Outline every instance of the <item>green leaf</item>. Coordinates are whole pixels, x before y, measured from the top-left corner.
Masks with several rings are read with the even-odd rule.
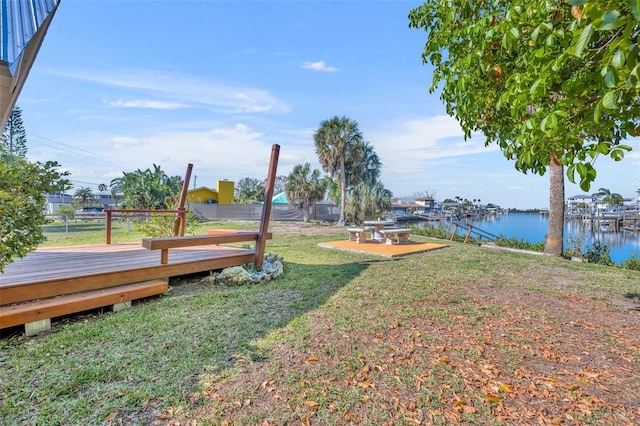
[[[603,31],[612,30],[621,26],[625,23],[626,19],[624,17],[619,11],[615,10],[611,10],[603,13],[601,20],[594,21],[595,26],[598,30]]]
[[[540,31],[540,26],[537,26],[533,31],[530,36],[532,41],[536,42],[538,37],[539,37]]]
[[[537,89],[541,82],[541,79],[537,79],[533,84],[530,89],[530,94],[535,94]]]
[[[578,57],[581,57],[584,50],[592,36],[594,31],[592,24],[588,24],[581,32],[578,38],[575,42],[570,49],[570,53]]]
[[[616,95],[614,90],[609,90],[603,97],[601,101],[602,104],[604,108],[612,110],[617,108],[617,104]]]
[[[517,39],[520,37],[520,34],[517,28],[512,27],[509,32],[512,38]]]
[[[611,151],[610,156],[614,161],[621,161],[624,157],[624,152],[622,149],[618,149],[618,148]]]
[[[580,188],[585,192],[589,192],[590,188],[590,181],[584,180],[581,179],[580,184]]]
[[[571,183],[575,184],[575,174],[576,164],[571,164],[567,169],[566,174],[569,181]]]
[[[614,68],[619,69],[623,67],[626,61],[626,59],[624,54],[621,50],[617,50],[614,55],[612,59],[611,64]]]
[[[594,122],[596,123],[600,123],[601,113],[602,115],[601,108],[601,102],[598,102],[595,107],[594,110]]]
[[[605,86],[610,89],[616,87],[617,78],[613,70],[608,70],[604,77]]]
[[[640,0],[631,0],[629,2],[631,6],[633,16],[636,21],[640,21]]]
[[[533,130],[533,123],[531,118],[530,118],[526,120],[525,125],[528,130]]]
[[[611,144],[610,142],[605,142],[598,144],[596,147],[596,151],[604,155],[606,155],[609,153]]]

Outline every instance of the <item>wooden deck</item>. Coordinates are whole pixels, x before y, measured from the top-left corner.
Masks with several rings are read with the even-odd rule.
[[[0,329],[51,318],[55,315],[63,315],[97,307],[85,302],[90,291],[93,299],[107,301],[106,306],[114,298],[121,302],[166,292],[169,277],[224,268],[254,262],[255,250],[218,245],[197,246],[171,249],[167,264],[161,264],[160,250],[149,250],[142,247],[140,243],[121,244],[59,247],[39,249],[7,266],[4,273],[0,275]],[[58,304],[64,303],[68,308],[50,308],[52,298]],[[158,279],[165,284],[158,286]],[[63,300],[60,296],[65,296],[68,300]]]
[[[0,276],[0,329],[24,324],[27,336],[49,329],[52,318],[94,308],[112,305],[115,310],[135,299],[163,293],[168,290],[168,282],[171,277],[253,263],[258,270],[262,267],[266,240],[271,238],[268,227],[280,146],[273,144],[265,189],[264,201],[259,231],[220,231],[210,235],[145,239],[140,243],[74,246],[39,249],[7,266]],[[221,244],[253,242],[253,248],[249,249]],[[188,181],[188,176],[183,183],[180,205],[184,203]],[[178,221],[172,235],[177,235]],[[187,176],[191,175],[189,165]]]

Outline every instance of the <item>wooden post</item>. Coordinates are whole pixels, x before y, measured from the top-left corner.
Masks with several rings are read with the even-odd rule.
[[[470,226],[468,229],[468,231],[464,240],[465,245],[466,244],[469,238],[472,231],[472,227]]]
[[[106,244],[111,244],[111,211],[107,210],[106,212],[107,214],[106,221],[107,219],[106,228]]]
[[[187,167],[179,200],[177,210],[184,210],[184,206],[188,190],[193,164],[189,163]],[[184,230],[186,218],[185,214],[177,213],[175,220],[172,234],[172,238],[178,235],[184,236]]]
[[[458,224],[455,224],[455,226],[450,238],[450,241],[453,241],[455,236],[457,232],[458,226]]]
[[[272,147],[271,155],[265,190],[264,200],[259,232],[255,247],[254,269],[258,270],[262,268],[264,254],[268,231],[268,227],[270,218],[272,203],[273,192],[275,183],[280,146],[277,144],[273,144]]]

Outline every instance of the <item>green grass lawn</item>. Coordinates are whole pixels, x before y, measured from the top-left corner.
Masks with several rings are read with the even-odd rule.
[[[275,233],[266,250],[285,257],[285,275],[267,284],[238,287],[205,286],[198,276],[172,280],[169,294],[134,304],[134,308],[117,313],[99,312],[57,325],[52,332],[33,338],[13,337],[0,340],[0,417],[6,425],[150,424],[154,421],[180,420],[184,424],[238,425],[279,424],[503,424],[550,423],[626,424],[639,418],[640,393],[635,372],[640,362],[639,315],[628,308],[640,294],[640,272],[578,263],[550,257],[503,252],[452,242],[447,248],[392,260],[319,248],[319,242],[343,238],[347,235],[316,235],[311,228],[295,233]],[[80,227],[97,228],[100,224],[80,224],[61,242],[59,224],[47,228],[48,245],[97,243],[100,237],[85,237]],[[254,223],[208,223],[203,227],[256,228]],[[117,232],[122,241],[136,241],[142,237],[125,228]]]
[[[48,247],[89,244],[102,244],[106,243],[106,225],[104,220],[80,221],[71,220],[67,223],[58,219],[54,222],[43,226],[46,240],[40,247]],[[119,243],[140,241],[146,236],[136,228],[135,223],[131,222],[117,220],[112,222],[112,243]],[[192,234],[196,235],[205,233],[206,229],[214,228],[229,229],[258,229],[258,224],[250,221],[239,222],[227,221],[217,221],[215,222],[203,222],[199,223],[193,227]]]

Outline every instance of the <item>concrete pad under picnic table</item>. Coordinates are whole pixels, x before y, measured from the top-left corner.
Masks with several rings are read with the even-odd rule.
[[[448,247],[444,244],[432,243],[425,243],[411,242],[404,244],[397,244],[389,245],[382,242],[377,242],[369,240],[365,243],[358,243],[354,241],[342,240],[326,242],[317,244],[321,247],[361,253],[378,255],[390,258],[400,256]]]

